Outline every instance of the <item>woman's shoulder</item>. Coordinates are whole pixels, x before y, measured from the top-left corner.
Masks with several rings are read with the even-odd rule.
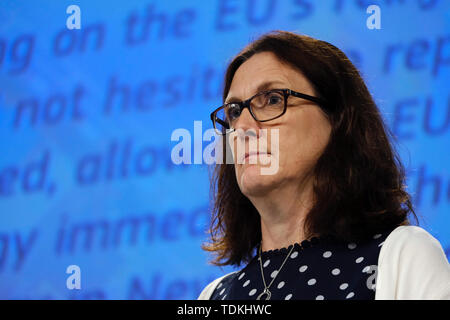
[[[377,299],[446,299],[450,298],[450,266],[440,242],[427,231],[421,227],[408,225],[395,228],[386,238],[380,252],[378,263]]]
[[[435,249],[433,250],[440,249],[442,252],[442,248],[438,240],[434,237],[427,231],[421,227],[417,226],[409,225],[403,225],[399,226],[390,232],[385,241],[382,251],[387,251],[386,249],[394,250],[394,249],[402,251],[408,250],[412,250],[416,252],[416,254],[418,250]]]
[[[197,299],[198,300],[209,300],[212,294],[221,281],[230,276],[240,271],[234,271],[229,273],[228,273],[210,282],[202,291]]]

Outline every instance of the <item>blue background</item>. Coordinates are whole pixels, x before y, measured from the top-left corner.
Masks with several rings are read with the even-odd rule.
[[[363,1],[337,0],[315,1],[248,0],[156,1],[129,0],[125,1],[1,1],[0,7],[0,299],[195,299],[205,284],[233,268],[219,268],[207,264],[209,256],[199,248],[207,240],[206,227],[209,223],[209,166],[205,164],[174,165],[169,156],[177,142],[171,141],[171,134],[177,127],[191,131],[194,148],[194,121],[202,121],[202,132],[211,128],[209,113],[220,105],[224,72],[228,62],[245,45],[267,31],[278,29],[305,34],[328,41],[343,50],[360,69],[387,123],[398,138],[397,148],[408,171],[408,186],[423,227],[440,241],[448,257],[450,253],[450,174],[449,170],[450,156],[450,0]],[[81,268],[81,290],[66,289],[66,267],[73,264]],[[381,30],[368,30],[366,9],[372,3],[381,7]],[[81,30],[68,30],[66,7],[76,3],[81,9]]]

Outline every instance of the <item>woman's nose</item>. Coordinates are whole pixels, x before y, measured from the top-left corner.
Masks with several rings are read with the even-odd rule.
[[[244,108],[239,117],[234,125],[234,129],[238,132],[238,135],[243,135],[241,134],[247,135],[250,133],[257,136],[259,135],[259,122],[254,119],[250,112],[248,108]]]

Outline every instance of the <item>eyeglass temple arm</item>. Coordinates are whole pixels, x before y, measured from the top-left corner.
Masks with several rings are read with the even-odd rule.
[[[292,95],[297,97],[306,99],[317,103],[323,107],[327,109],[329,109],[329,107],[327,101],[321,98],[305,94],[290,90],[289,93]]]

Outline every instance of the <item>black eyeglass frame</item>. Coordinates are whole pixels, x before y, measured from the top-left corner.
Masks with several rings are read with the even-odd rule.
[[[255,121],[262,122],[270,121],[278,118],[285,114],[287,107],[287,100],[290,95],[314,102],[317,104],[328,114],[330,110],[329,109],[327,101],[321,98],[298,92],[290,89],[285,88],[283,89],[273,89],[259,92],[253,96],[246,100],[238,102],[230,102],[225,104],[213,111],[210,115],[211,121],[213,122],[213,126],[217,131],[215,123],[216,121],[220,124],[226,129],[230,129],[229,124],[216,117],[217,112],[224,108],[230,104],[237,104],[240,108],[239,112],[242,113],[245,108],[247,108]],[[250,106],[251,100],[260,95],[265,93],[274,92],[278,92],[283,92],[284,98],[284,106],[283,111],[279,115],[269,119],[263,120],[258,120],[255,115],[254,115]]]

